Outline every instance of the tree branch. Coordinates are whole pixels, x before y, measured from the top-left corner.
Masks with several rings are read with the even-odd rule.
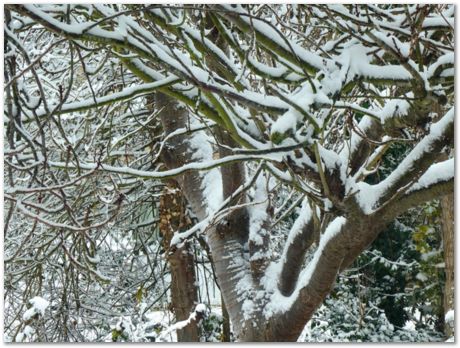
[[[309,248],[312,244],[317,233],[319,233],[319,227],[314,221],[314,213],[310,207],[308,201],[304,200],[298,217],[294,223],[288,235],[287,239],[281,259],[281,265],[280,278],[278,283],[278,287],[281,293],[285,296],[289,296],[294,290],[297,283],[298,277],[302,268],[306,253]]]

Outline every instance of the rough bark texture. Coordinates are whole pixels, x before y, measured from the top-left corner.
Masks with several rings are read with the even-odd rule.
[[[190,225],[190,220],[185,211],[185,203],[179,188],[172,181],[164,190],[160,199],[160,231],[163,236],[163,243],[166,257],[170,265],[171,277],[171,308],[175,315],[176,321],[186,320],[194,310],[198,301],[197,294],[197,290],[195,285],[196,277],[194,265],[195,261],[193,252],[189,243],[187,242],[180,248],[170,249],[171,240],[175,232],[183,229]],[[196,321],[192,321],[189,325],[177,331],[177,337],[179,342],[199,342],[199,332]]]
[[[454,250],[455,241],[454,234],[454,193],[442,197],[441,201],[442,217],[442,234],[444,251],[445,269],[445,283],[443,305],[444,303],[444,315],[451,309],[454,309],[454,296],[455,292],[454,288],[455,284],[454,279],[454,263],[455,265]],[[450,325],[445,325],[445,333],[447,337],[453,336],[453,331]]]
[[[400,196],[393,204],[377,209],[375,213],[370,215],[364,214],[354,196],[344,197],[344,191],[339,180],[339,174],[336,169],[326,173],[325,179],[331,188],[330,197],[337,207],[332,215],[346,217],[346,222],[340,232],[327,243],[321,253],[318,264],[315,268],[307,285],[296,291],[301,261],[312,241],[316,228],[312,221],[308,222],[293,244],[286,251],[289,260],[284,266],[293,265],[291,270],[280,278],[280,290],[285,295],[300,291],[289,311],[276,313],[269,318],[264,316],[264,309],[267,304],[266,298],[254,300],[254,294],[264,290],[259,278],[244,254],[249,235],[249,214],[246,208],[236,208],[218,224],[207,230],[207,243],[211,252],[217,278],[233,327],[236,340],[249,342],[262,341],[295,341],[305,325],[333,287],[337,274],[348,266],[378,235],[388,223],[405,210],[422,202],[450,191],[452,182],[441,182],[430,191],[422,189]],[[206,215],[205,198],[202,191],[202,177],[199,173],[193,172],[176,178],[185,196],[199,219],[204,219]],[[163,109],[159,116],[165,129],[168,134],[187,125],[187,110],[177,107],[177,102],[164,95],[158,94],[156,100],[156,106]],[[164,162],[168,168],[175,168],[190,161],[190,148],[186,135],[171,138],[165,148]],[[245,181],[244,167],[239,163],[221,167],[224,197],[230,197]],[[224,130],[217,134],[218,142],[224,146],[220,148],[220,157],[229,154],[225,146],[234,147],[233,141]],[[248,317],[243,309],[245,299],[253,300],[255,311]],[[242,292],[238,282],[244,278],[245,284],[250,284],[250,290]],[[431,154],[421,157],[419,163],[423,167],[428,165]],[[244,196],[234,198],[230,205],[245,203]],[[360,155],[358,151],[351,155],[351,160]],[[452,139],[447,135],[447,142]]]
[[[235,261],[244,259],[244,245],[247,241],[248,235],[248,214],[246,209],[236,209],[223,221],[207,231],[207,240],[212,256],[220,288],[230,317],[232,321],[235,333],[242,332],[245,324],[242,314],[242,304],[240,300],[240,295],[235,287],[236,279],[242,272],[250,272],[249,265],[243,264],[236,266]],[[187,126],[187,110],[179,106],[176,101],[159,92],[155,96],[155,108],[161,110],[159,116],[165,131],[168,134],[179,128]],[[206,206],[202,191],[202,178],[198,172],[192,172],[180,176],[176,179],[198,219],[204,219],[206,215]],[[191,151],[186,134],[169,139],[162,155],[163,161],[168,168],[175,168],[187,163],[191,155]],[[233,170],[222,171],[224,196],[231,195],[235,189],[241,185],[245,176],[238,170],[243,170],[242,165],[238,164],[234,166],[230,166]],[[221,141],[231,141],[224,135]]]
[[[315,228],[313,219],[310,219],[310,222],[305,225],[300,233],[295,237],[290,245],[287,249],[286,255],[286,259],[281,272],[281,278],[279,282],[279,287],[282,294],[288,296],[292,293],[295,287],[298,276],[301,271],[306,252],[314,241],[316,226]]]
[[[161,93],[155,93],[155,109],[160,110],[159,115],[165,133],[168,134],[180,128],[184,128],[188,127],[189,123],[187,110],[183,107],[179,107],[177,101]],[[187,200],[192,207],[199,220],[205,217],[205,206],[203,202],[201,179],[200,174],[194,171],[179,176],[175,178],[182,190]],[[165,145],[161,156],[162,161],[169,169],[181,166],[189,162],[192,154],[188,141],[188,134],[184,135],[176,136],[168,140]]]
[[[231,340],[230,320],[230,318],[227,310],[225,304],[223,297],[221,296],[222,313],[223,319],[222,335],[221,340],[223,342],[230,342]]]
[[[194,256],[187,242],[179,248],[170,249],[170,243],[174,232],[188,228],[191,222],[185,212],[186,203],[182,187],[188,187],[193,191],[200,192],[199,178],[195,172],[189,175],[184,175],[170,181],[160,201],[160,230],[163,234],[165,248],[171,272],[171,306],[177,321],[186,320],[194,310],[198,301],[196,284],[196,277],[194,265]],[[184,109],[176,110],[176,103],[170,103],[170,99],[164,95],[158,93],[151,100],[157,110],[162,109],[160,115],[164,130],[169,133],[185,125],[187,115]],[[184,162],[187,151],[187,144],[184,137],[175,137],[169,141],[161,155],[161,160],[168,167],[174,167]],[[178,342],[199,342],[198,324],[193,320],[188,326],[177,332]],[[198,203],[193,200],[194,195],[188,194],[193,203],[196,207]]]

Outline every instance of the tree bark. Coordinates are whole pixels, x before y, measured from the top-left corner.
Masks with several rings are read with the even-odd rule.
[[[230,318],[224,302],[223,296],[221,295],[222,314],[223,318],[222,331],[222,336],[221,341],[224,342],[230,342],[231,337],[230,322]]]
[[[197,178],[194,174],[168,181],[160,200],[160,231],[163,235],[163,244],[171,273],[171,308],[175,315],[176,321],[186,320],[194,310],[198,300],[196,284],[195,259],[189,242],[185,242],[182,246],[174,249],[170,248],[171,240],[175,232],[189,228],[191,224],[190,218],[186,212],[186,199],[178,184],[197,182]],[[185,121],[186,116],[185,112],[175,112],[176,103],[172,103],[169,98],[158,93],[154,97],[149,98],[149,103],[157,109],[162,109],[160,115],[164,129],[168,133],[180,127]],[[161,157],[162,162],[167,166],[177,160],[184,160],[179,156],[173,154],[178,150],[184,155],[187,146],[181,137],[178,137],[166,145]],[[179,342],[199,342],[199,331],[196,321],[191,321],[189,325],[177,331],[177,338]],[[173,113],[180,115],[176,118],[168,117]],[[197,188],[192,183],[187,186]]]
[[[163,245],[166,251],[166,257],[170,265],[171,277],[171,308],[175,315],[176,321],[186,320],[194,310],[198,301],[196,285],[196,277],[194,265],[195,262],[193,253],[189,242],[185,242],[183,246],[174,249],[170,249],[171,240],[175,232],[185,228],[191,224],[190,219],[186,213],[185,206],[185,202],[179,189],[175,183],[170,182],[163,192],[160,201],[160,231],[163,235]],[[177,331],[178,342],[199,342],[199,332],[196,320],[190,323],[190,324]]]
[[[454,236],[454,193],[442,197],[441,202],[442,218],[441,223],[444,252],[445,270],[445,281],[443,305],[444,309],[444,314],[446,314],[449,310],[454,309],[454,265],[455,261],[454,256],[454,247],[455,243]],[[446,336],[450,338],[453,334],[453,328],[447,322],[444,327]]]

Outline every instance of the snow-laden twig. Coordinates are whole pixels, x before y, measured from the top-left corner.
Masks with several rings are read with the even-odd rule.
[[[158,341],[162,341],[167,335],[174,331],[176,331],[184,328],[189,325],[193,322],[201,320],[206,314],[207,309],[206,305],[205,305],[201,303],[197,305],[192,313],[190,313],[189,317],[185,320],[177,322],[167,328],[166,330],[162,331],[158,338]]]

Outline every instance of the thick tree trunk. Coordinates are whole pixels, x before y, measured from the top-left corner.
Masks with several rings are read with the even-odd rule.
[[[176,321],[186,320],[194,310],[198,300],[196,284],[195,262],[194,255],[191,249],[191,245],[187,242],[179,248],[170,249],[171,240],[175,232],[189,228],[191,224],[190,218],[186,212],[186,200],[176,180],[168,180],[167,185],[162,193],[159,206],[160,222],[160,232],[163,236],[163,245],[170,268],[171,276],[171,309],[175,316]],[[177,338],[179,342],[199,342],[199,332],[196,320],[192,321],[189,325],[177,331]],[[170,107],[175,107],[176,103],[168,104],[169,99],[164,96],[159,98],[159,94],[148,97],[147,102],[151,110],[160,109],[164,106],[166,117],[170,114]],[[161,160],[167,165],[173,160],[174,145],[170,146],[161,154]],[[166,130],[175,128],[177,122],[183,121],[178,116],[178,120],[169,119],[164,126]],[[194,180],[193,176],[189,176],[188,180]],[[162,101],[165,105],[160,105]]]
[[[247,241],[249,219],[246,209],[237,209],[227,216],[225,220],[207,232],[207,242],[210,248],[220,288],[236,334],[242,332],[246,323],[243,317],[240,296],[235,286],[237,279],[244,269],[249,273],[249,266],[244,260],[244,245]],[[155,93],[155,109],[160,110],[159,114],[164,130],[168,134],[180,128],[186,127],[189,121],[187,110],[179,105],[176,101],[161,93]],[[202,191],[203,178],[197,171],[176,177],[176,180],[181,188],[184,195],[191,206],[198,219],[203,219],[207,216],[205,198]],[[168,139],[162,154],[162,160],[168,168],[176,168],[187,163],[193,155],[193,149],[189,141],[189,135],[185,134]],[[228,196],[243,182],[241,163],[228,166],[234,170],[222,170],[224,196]],[[226,176],[233,177],[230,181]]]
[[[443,304],[444,310],[445,315],[449,310],[454,309],[454,265],[455,261],[454,256],[454,247],[455,243],[454,236],[454,194],[445,195],[441,200],[442,218],[442,235],[444,251],[445,269],[445,283]],[[452,328],[447,322],[445,326],[445,333],[447,337],[451,337],[453,333]]]
[[[171,308],[175,315],[177,321],[186,320],[194,310],[197,303],[197,290],[195,285],[196,279],[194,264],[194,256],[190,244],[186,242],[182,247],[170,250],[170,243],[174,233],[190,225],[190,220],[185,211],[185,203],[181,192],[177,186],[171,182],[165,189],[160,199],[160,231],[163,235],[163,243],[166,253],[165,253],[170,266],[171,276]],[[199,336],[197,323],[194,321],[182,329],[177,331],[177,337],[179,342],[199,342]]]
[[[279,301],[288,301],[292,304],[285,310],[266,311],[267,307],[278,300],[271,297],[271,290],[264,287],[258,274],[263,273],[254,268],[250,258],[251,248],[249,233],[250,210],[243,206],[247,201],[244,194],[233,198],[234,191],[245,184],[246,177],[242,163],[232,163],[220,168],[224,198],[233,197],[229,205],[236,207],[216,224],[206,230],[206,241],[211,252],[217,278],[233,328],[236,341],[255,342],[296,341],[305,325],[332,288],[339,272],[347,267],[377,236],[384,226],[405,210],[434,197],[422,190],[400,197],[398,201],[386,206],[380,200],[375,204],[381,207],[369,215],[364,213],[355,195],[345,196],[345,191],[340,182],[340,171],[338,166],[326,173],[325,179],[331,191],[330,198],[336,206],[333,219],[326,230],[331,226],[328,236],[322,236],[315,252],[316,261],[310,269],[309,277],[299,285],[295,275],[290,285],[284,288],[285,298],[279,296]],[[203,191],[203,176],[197,172],[191,172],[176,178],[184,194],[198,219],[202,220],[207,217],[206,207],[207,201]],[[186,128],[188,123],[188,112],[175,101],[159,92],[155,99],[156,108],[162,111],[158,114],[167,135],[181,128]],[[185,134],[167,139],[162,158],[168,169],[176,168],[190,162],[196,150],[190,140],[191,134]],[[219,143],[220,156],[229,155],[227,149],[236,146],[227,132],[217,132],[216,137]],[[388,190],[393,196],[400,185],[406,185],[408,178],[404,176],[389,186]],[[427,169],[428,163],[422,155],[412,164]],[[294,246],[305,249],[311,244],[294,242]],[[441,142],[436,142],[433,146],[442,146]],[[441,183],[440,192],[446,189]],[[302,259],[303,251],[296,258]]]

